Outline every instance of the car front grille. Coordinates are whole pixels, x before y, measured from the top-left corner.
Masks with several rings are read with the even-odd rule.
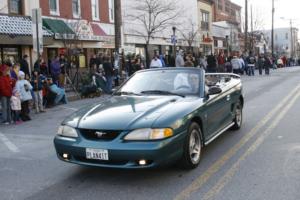
[[[80,129],[80,132],[82,136],[86,139],[90,140],[103,141],[110,141],[116,138],[120,135],[122,131],[111,131],[96,130]]]

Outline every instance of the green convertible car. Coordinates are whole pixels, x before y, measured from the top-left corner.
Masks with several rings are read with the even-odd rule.
[[[88,106],[81,109],[63,121],[54,140],[56,150],[58,158],[64,161],[77,164],[92,166],[115,168],[149,168],[171,164],[176,162],[188,169],[196,168],[200,161],[202,147],[207,145],[228,129],[237,130],[242,126],[242,111],[244,103],[241,80],[238,75],[230,74],[206,74],[202,69],[192,68],[160,68],[140,71],[136,73],[128,80],[108,99],[93,105]]]

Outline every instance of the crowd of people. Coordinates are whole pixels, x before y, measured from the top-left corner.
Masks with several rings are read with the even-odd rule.
[[[167,58],[162,55],[155,55],[151,61],[150,68],[169,67],[199,67],[204,69],[208,73],[217,73],[215,72],[224,73],[233,73],[242,75],[255,76],[255,70],[258,69],[259,75],[262,75],[264,70],[266,75],[270,75],[270,69],[277,66],[276,61],[272,59],[270,55],[266,54],[255,55],[251,52],[247,56],[243,54],[239,54],[238,52],[233,53],[229,56],[225,55],[223,51],[218,54],[213,54],[206,56],[200,54],[197,56],[192,53],[186,53],[182,50],[179,50],[177,54],[173,64],[169,65],[165,63],[169,63]]]
[[[37,114],[46,112],[44,108],[54,106],[60,104],[66,104],[67,102],[66,94],[64,88],[63,73],[61,72],[64,67],[62,62],[60,62],[58,66],[53,65],[57,61],[53,59],[49,69],[41,56],[34,64],[34,69],[30,72],[28,61],[28,56],[24,55],[20,63],[14,63],[6,62],[0,66],[0,83],[1,113],[2,124],[19,124],[31,120],[30,114],[32,110]],[[64,58],[61,56],[61,61]],[[62,77],[59,80],[58,77]]]

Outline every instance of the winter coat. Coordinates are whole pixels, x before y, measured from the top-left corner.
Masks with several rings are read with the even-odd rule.
[[[19,92],[21,101],[23,102],[25,101],[32,100],[31,90],[33,89],[31,84],[26,80],[18,80],[16,84],[16,90]]]
[[[24,59],[22,59],[20,63],[20,70],[24,72],[27,76],[30,76],[29,67],[29,66],[28,62]]]
[[[176,67],[184,67],[184,63],[185,65],[184,60],[182,56],[183,55],[177,55],[176,58],[176,62],[175,60],[176,64],[175,63]]]
[[[51,73],[53,76],[57,76],[61,73],[60,62],[57,60],[53,60],[51,63]]]
[[[0,76],[0,96],[9,97],[13,96],[12,95],[13,83],[11,78],[7,75],[8,76]]]
[[[38,91],[42,90],[43,86],[43,83],[45,79],[45,77],[41,75],[36,76],[38,77],[34,76],[32,77],[31,84],[33,88],[34,91]],[[34,82],[37,80],[37,83]]]

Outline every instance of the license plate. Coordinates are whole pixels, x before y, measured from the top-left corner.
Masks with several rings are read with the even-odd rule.
[[[87,148],[86,151],[86,157],[87,159],[100,160],[109,160],[108,154],[108,150],[102,149],[93,149]]]

